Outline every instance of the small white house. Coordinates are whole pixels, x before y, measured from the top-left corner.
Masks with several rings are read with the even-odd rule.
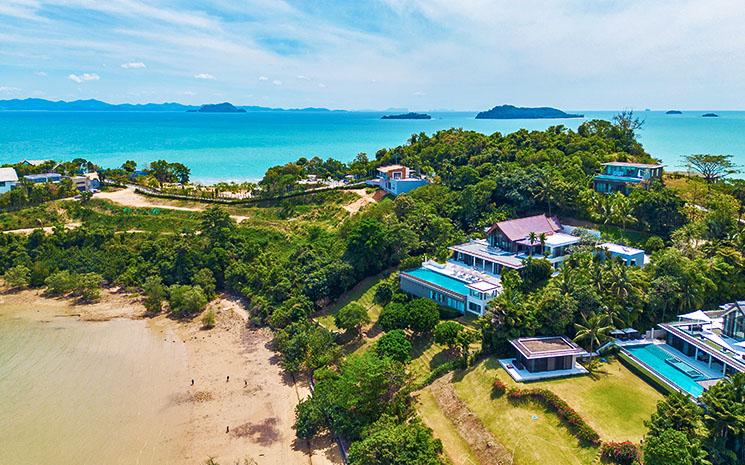
[[[620,259],[628,266],[634,266],[643,267],[645,263],[644,257],[645,251],[640,249],[607,242],[600,245],[599,248],[606,251],[611,257]]]
[[[12,189],[18,182],[18,177],[15,169],[11,168],[0,168],[0,194],[6,193]]]

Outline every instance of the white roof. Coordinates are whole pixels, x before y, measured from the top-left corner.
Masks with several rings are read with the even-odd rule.
[[[17,174],[14,168],[0,168],[0,182],[17,182],[18,178]]]
[[[551,235],[547,235],[545,239],[545,244],[551,246],[557,246],[573,244],[578,243],[582,240],[580,237],[575,236],[563,233],[556,233]]]
[[[610,252],[619,254],[624,255],[635,255],[640,253],[644,253],[644,250],[638,249],[632,247],[624,246],[619,244],[609,243],[602,243],[599,247],[607,250]]]
[[[698,310],[696,311],[681,315],[677,315],[679,319],[693,320],[698,321],[710,322],[711,318],[702,311]]]
[[[25,163],[30,165],[33,166],[39,166],[46,163],[52,161],[48,159],[26,159],[21,162],[21,163]]]
[[[478,291],[485,292],[500,288],[498,284],[485,281],[479,281],[474,283],[470,283],[466,285],[467,287]]]

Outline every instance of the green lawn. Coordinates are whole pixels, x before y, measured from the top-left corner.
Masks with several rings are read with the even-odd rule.
[[[459,396],[492,433],[498,441],[515,454],[515,463],[519,465],[585,465],[593,463],[597,459],[598,449],[591,447],[581,447],[578,441],[561,422],[555,414],[532,404],[515,405],[509,402],[505,396],[493,398],[491,385],[498,372],[502,380],[510,377],[499,366],[495,359],[491,358],[481,362],[465,373],[456,373],[455,389]]]
[[[425,424],[433,430],[435,436],[442,441],[445,454],[453,465],[478,465],[478,461],[474,455],[466,441],[461,437],[453,423],[444,414],[440,409],[433,395],[430,390],[424,389],[417,394],[417,400],[416,407]]]
[[[580,414],[600,435],[603,440],[621,441],[626,440],[638,443],[646,432],[644,424],[655,410],[657,402],[664,397],[660,393],[618,361],[614,360],[600,366],[592,376],[583,376],[531,383],[525,386],[550,389],[562,398]],[[500,368],[500,379],[511,378]]]
[[[374,298],[375,292],[380,282],[388,276],[390,272],[384,272],[376,276],[366,278],[314,318],[315,320],[328,329],[334,331],[339,331],[334,322],[334,315],[342,308],[352,303],[356,303],[367,309],[371,321],[370,328],[376,323],[382,310],[382,306],[374,302]]]

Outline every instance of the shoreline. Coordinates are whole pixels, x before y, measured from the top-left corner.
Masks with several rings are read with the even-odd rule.
[[[264,465],[341,463],[335,443],[329,440],[315,441],[310,449],[308,442],[296,440],[293,429],[295,405],[310,392],[306,382],[294,380],[280,369],[277,355],[268,347],[272,336],[269,329],[248,327],[248,314],[237,299],[223,295],[208,305],[218,316],[214,329],[202,330],[199,315],[190,320],[173,320],[164,315],[146,319],[140,300],[128,295],[105,290],[99,303],[83,305],[64,299],[45,298],[37,290],[0,294],[0,317],[20,318],[35,323],[54,323],[58,317],[73,326],[103,323],[118,320],[142,321],[153,339],[182,355],[169,362],[175,365],[176,379],[168,378],[152,384],[163,385],[159,394],[167,400],[161,412],[153,420],[179,426],[166,428],[153,444],[141,445],[177,451],[168,461],[172,464],[201,464],[211,457],[223,465],[251,460]]]

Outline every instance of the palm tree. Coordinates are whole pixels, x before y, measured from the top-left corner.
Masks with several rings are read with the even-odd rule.
[[[547,170],[542,171],[538,182],[536,195],[538,199],[546,202],[548,209],[548,215],[552,216],[552,203],[556,202],[560,194],[560,182],[555,174],[552,174]]]
[[[613,328],[613,327],[607,314],[593,314],[588,318],[583,320],[583,324],[579,324],[575,323],[575,327],[577,331],[574,340],[576,343],[584,340],[589,340],[589,350],[591,354],[594,352],[595,344],[599,345],[607,339],[609,330],[610,332]]]
[[[611,215],[613,222],[622,226],[622,230],[625,231],[627,224],[633,224],[638,220],[633,216],[634,208],[629,198],[623,194],[617,193],[612,195],[610,202],[611,206]]]
[[[527,238],[530,244],[529,254],[532,258],[533,254],[533,246],[536,241],[537,241],[538,237],[535,232],[531,231],[528,235]]]
[[[538,237],[539,240],[541,245],[541,254],[544,255],[545,255],[546,233],[540,233]]]

